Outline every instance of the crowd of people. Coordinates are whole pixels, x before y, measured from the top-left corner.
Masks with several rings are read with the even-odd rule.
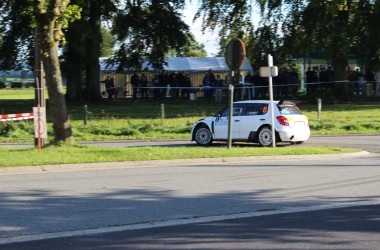
[[[365,84],[367,83],[371,84],[369,86],[373,88],[368,90],[376,95],[380,97],[380,68],[375,72],[371,70],[367,70],[365,74],[361,69],[357,67],[353,70],[348,66],[347,73],[347,80],[349,84],[351,93],[355,95],[365,95]],[[324,90],[333,88],[334,80],[334,72],[331,65],[326,70],[321,64],[318,68],[318,66],[312,67],[314,68],[309,67],[306,73],[306,78],[307,94],[312,93],[318,90]]]
[[[192,81],[189,75],[181,72],[163,72],[155,74],[149,83],[147,76],[143,73],[139,74],[135,73],[131,76],[132,96],[133,102],[137,101],[138,97],[142,99],[147,99],[151,97],[157,100],[162,100],[166,98],[174,99],[178,98],[189,99],[189,95],[201,89],[205,100],[209,101],[213,100],[218,103],[222,102],[222,97],[227,91],[227,77],[222,77],[221,74],[215,74],[211,69],[206,72],[203,78],[200,86],[192,86]],[[269,95],[268,77],[260,77],[259,71],[252,75],[248,70],[243,77],[238,71],[233,84],[235,85],[236,100],[255,99],[267,99]],[[273,77],[273,98],[294,98],[300,89],[301,82],[295,67],[289,70],[280,67],[277,77]],[[331,66],[325,67],[321,65],[311,68],[310,66],[305,73],[306,94],[310,95],[319,91],[325,91],[334,87],[334,72]],[[359,95],[363,94],[364,83],[369,82],[373,83],[375,95],[380,96],[380,67],[376,72],[368,71],[365,75],[358,67],[355,71],[350,69],[347,72],[347,78],[350,83],[353,93]],[[108,97],[111,98],[117,94],[113,79],[108,76],[104,81]]]
[[[171,99],[182,98],[189,98],[190,89],[191,85],[191,81],[190,76],[181,72],[173,72],[169,74],[168,72],[162,72],[154,75],[151,81],[151,86],[148,86],[148,80],[145,74],[143,72],[140,76],[136,73],[133,74],[131,78],[132,92],[132,100],[137,101],[138,96],[138,92],[140,92],[140,99],[148,99],[150,95],[149,93],[153,92],[153,98],[157,100],[163,100],[169,95]]]

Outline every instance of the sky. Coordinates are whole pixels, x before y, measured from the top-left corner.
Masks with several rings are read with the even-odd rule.
[[[199,6],[198,0],[186,0],[186,7],[183,13],[183,17],[185,22],[189,25],[192,33],[195,37],[198,42],[205,45],[206,53],[207,51],[208,56],[215,56],[218,52],[219,45],[218,42],[218,37],[219,29],[211,30],[207,29],[203,35],[201,30],[201,26],[202,20],[198,19],[194,24],[193,19],[196,12]],[[254,27],[257,27],[260,17],[258,13],[253,13],[253,19]]]
[[[206,53],[207,51],[208,56],[214,56],[217,54],[218,50],[218,30],[210,31],[211,30],[206,30],[204,34],[203,34],[201,30],[201,25],[202,21],[203,20],[199,19],[194,23],[193,24],[193,19],[196,12],[198,8],[198,1],[193,0],[190,2],[191,1],[186,1],[186,7],[183,13],[184,19],[184,20],[190,27],[190,29],[192,33],[195,37],[197,41],[198,42],[205,45]]]

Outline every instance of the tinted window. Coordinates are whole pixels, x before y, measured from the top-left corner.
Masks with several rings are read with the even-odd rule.
[[[234,104],[233,107],[233,116],[238,116],[247,114],[246,113],[246,104]],[[230,108],[226,107],[225,108],[218,112],[215,116],[228,116],[229,114],[229,109]]]
[[[246,115],[263,115],[267,113],[268,109],[268,105],[266,104],[248,104],[246,112]]]

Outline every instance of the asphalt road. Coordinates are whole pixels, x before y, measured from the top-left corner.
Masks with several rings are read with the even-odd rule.
[[[14,169],[0,172],[0,249],[45,249],[93,249],[293,249],[380,249],[379,235],[380,173],[379,136],[353,136],[348,137],[318,137],[320,141],[310,140],[306,145],[322,144],[362,147],[371,153],[364,153],[318,156],[256,157],[212,160],[208,159],[196,160],[163,161],[49,166]],[[189,144],[183,141],[171,141],[172,144]],[[364,217],[368,219],[355,219]]]
[[[345,147],[358,148],[374,153],[380,153],[380,134],[376,135],[342,135],[334,136],[336,135],[324,136],[312,136],[308,141],[303,144],[299,145],[291,145],[288,143],[279,143],[278,146],[281,147],[292,146],[290,147],[317,146],[330,146]],[[120,147],[143,146],[196,146],[196,143],[189,140],[133,140],[129,141],[118,141],[96,142],[81,142],[86,145],[108,147]],[[233,145],[256,147],[260,147],[258,144],[246,143],[234,143]],[[221,145],[225,146],[226,144],[222,142],[215,143],[214,142],[215,146]]]
[[[380,229],[380,205],[375,206],[364,206],[306,212],[290,213],[231,220],[184,225],[161,228],[160,227],[138,230],[109,233],[94,236],[70,237],[29,242],[0,246],[0,249],[14,250],[23,249],[33,250],[56,249],[65,250],[75,249],[79,250],[90,249],[164,249],[215,249],[219,250],[228,249],[298,249],[302,250],[309,249],[379,249],[380,243],[379,235]]]

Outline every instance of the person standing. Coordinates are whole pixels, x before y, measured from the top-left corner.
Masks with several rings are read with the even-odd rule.
[[[307,95],[310,95],[315,94],[317,78],[315,70],[310,67],[308,67],[308,69],[306,73],[306,91]]]
[[[374,76],[376,84],[375,93],[376,96],[380,96],[380,66],[375,74],[375,76]]]
[[[203,79],[204,94],[204,98],[209,101],[211,99],[212,95],[212,86],[213,86],[215,81],[215,77],[211,69],[207,72],[207,73]]]
[[[156,100],[160,99],[160,82],[159,75],[157,74],[155,74],[153,80],[152,78],[153,91],[154,95],[154,99]]]
[[[110,78],[110,76],[107,76],[105,80],[101,82],[105,83],[105,85],[106,91],[108,95],[108,99],[112,99],[113,95],[115,95],[115,87],[113,78]]]
[[[215,81],[215,102],[217,103],[221,103],[222,95],[223,88],[224,84],[223,80],[220,77],[220,75],[217,75]]]
[[[132,101],[135,102],[137,101],[137,93],[140,82],[140,77],[136,74],[138,73],[134,73],[131,78],[132,92]]]
[[[245,84],[247,89],[248,99],[254,99],[255,94],[254,81],[253,75],[251,75],[250,71],[248,71],[244,79]]]
[[[140,79],[140,85],[141,99],[144,99],[144,95],[147,100],[148,98],[148,88],[147,90],[148,84],[148,80],[145,74],[143,72]]]

